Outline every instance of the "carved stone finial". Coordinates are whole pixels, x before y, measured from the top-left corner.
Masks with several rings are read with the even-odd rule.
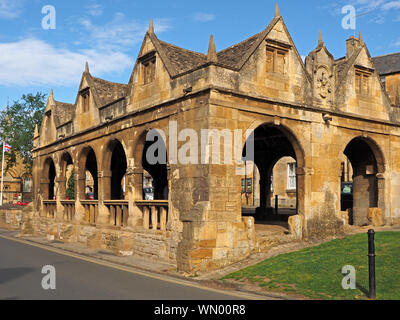
[[[360,44],[363,44],[363,38],[361,30],[360,33],[359,38]]]
[[[89,70],[88,60],[87,62],[86,60],[85,67],[85,73],[90,73]]]
[[[150,20],[148,32],[153,34],[154,32],[154,27],[153,20],[151,17]]]
[[[50,93],[49,97],[54,98],[53,91],[52,87]]]
[[[279,7],[278,3],[276,3],[275,14],[275,18],[280,17],[280,14]]]
[[[209,43],[208,53],[207,57],[208,61],[212,62],[216,62],[218,61],[215,44],[213,35],[211,35]]]
[[[323,44],[322,32],[320,30],[319,33],[319,38],[318,43],[319,45]]]

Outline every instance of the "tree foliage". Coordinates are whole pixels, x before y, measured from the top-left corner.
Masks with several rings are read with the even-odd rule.
[[[69,200],[74,200],[75,198],[75,174],[74,170],[73,170],[67,184],[67,188],[66,193]]]
[[[23,95],[19,101],[14,101],[13,105],[0,112],[0,136],[1,140],[6,142],[12,146],[11,151],[4,156],[7,161],[7,169],[12,168],[16,163],[18,154],[21,156],[27,173],[31,173],[33,164],[31,149],[33,149],[33,138],[36,125],[40,126],[42,120],[46,104],[45,100],[47,95],[38,92],[36,95],[31,94]]]

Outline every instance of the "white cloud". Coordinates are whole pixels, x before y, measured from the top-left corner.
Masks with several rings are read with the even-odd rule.
[[[148,29],[148,22],[146,22],[135,20],[126,20],[124,13],[116,13],[112,21],[106,24],[100,25],[93,24],[90,18],[84,18],[78,19],[78,23],[86,29],[82,34],[83,38],[90,42],[91,46],[104,50],[123,50],[131,47],[142,41],[145,34]],[[154,24],[155,32],[160,33],[164,32],[172,28],[169,19],[155,19]]]
[[[103,13],[103,6],[100,4],[96,2],[92,2],[85,7],[87,10],[89,15],[94,16],[101,16]]]
[[[193,17],[194,21],[201,22],[206,22],[213,21],[216,17],[216,15],[208,13],[200,12],[198,12],[193,15]]]
[[[0,18],[9,19],[13,19],[19,17],[22,12],[22,10],[23,0],[0,0]]]
[[[91,73],[97,76],[100,76],[108,73],[121,72],[129,68],[133,68],[133,62],[131,58],[125,54],[120,52],[100,52],[92,49],[80,50],[75,52],[67,49],[60,49],[56,48],[42,40],[32,38],[10,43],[0,43],[0,64],[2,67],[0,74],[0,85],[21,87],[26,86],[68,86],[75,85],[79,80],[84,69],[85,60],[89,62]]]
[[[400,9],[400,1],[391,1],[387,3],[386,3],[382,6],[382,10],[386,10],[384,11],[395,9]]]

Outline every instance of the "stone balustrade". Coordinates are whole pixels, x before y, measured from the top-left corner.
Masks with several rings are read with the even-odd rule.
[[[151,230],[158,230],[165,231],[168,221],[168,201],[157,200],[155,201],[146,201],[136,201],[136,205],[142,210],[143,218],[143,225],[144,229]]]
[[[64,212],[63,217],[64,221],[71,222],[73,219],[75,215],[75,201],[73,200],[62,200],[61,203],[62,204],[64,208]]]
[[[126,227],[128,223],[128,214],[129,202],[124,200],[106,200],[108,201],[104,201],[104,205],[109,209],[110,215],[110,223],[112,226],[121,227]]]
[[[98,200],[80,200],[81,204],[84,208],[85,216],[85,221],[91,224],[96,224],[98,216],[99,210]]]
[[[44,213],[45,217],[53,219],[55,219],[56,215],[57,207],[57,201],[55,200],[44,200],[43,203],[44,209]]]

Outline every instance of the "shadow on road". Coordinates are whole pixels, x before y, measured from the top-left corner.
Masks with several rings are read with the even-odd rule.
[[[10,268],[0,269],[0,284],[3,284],[23,276],[34,271],[35,270],[34,268],[24,267],[21,267],[17,268]]]

